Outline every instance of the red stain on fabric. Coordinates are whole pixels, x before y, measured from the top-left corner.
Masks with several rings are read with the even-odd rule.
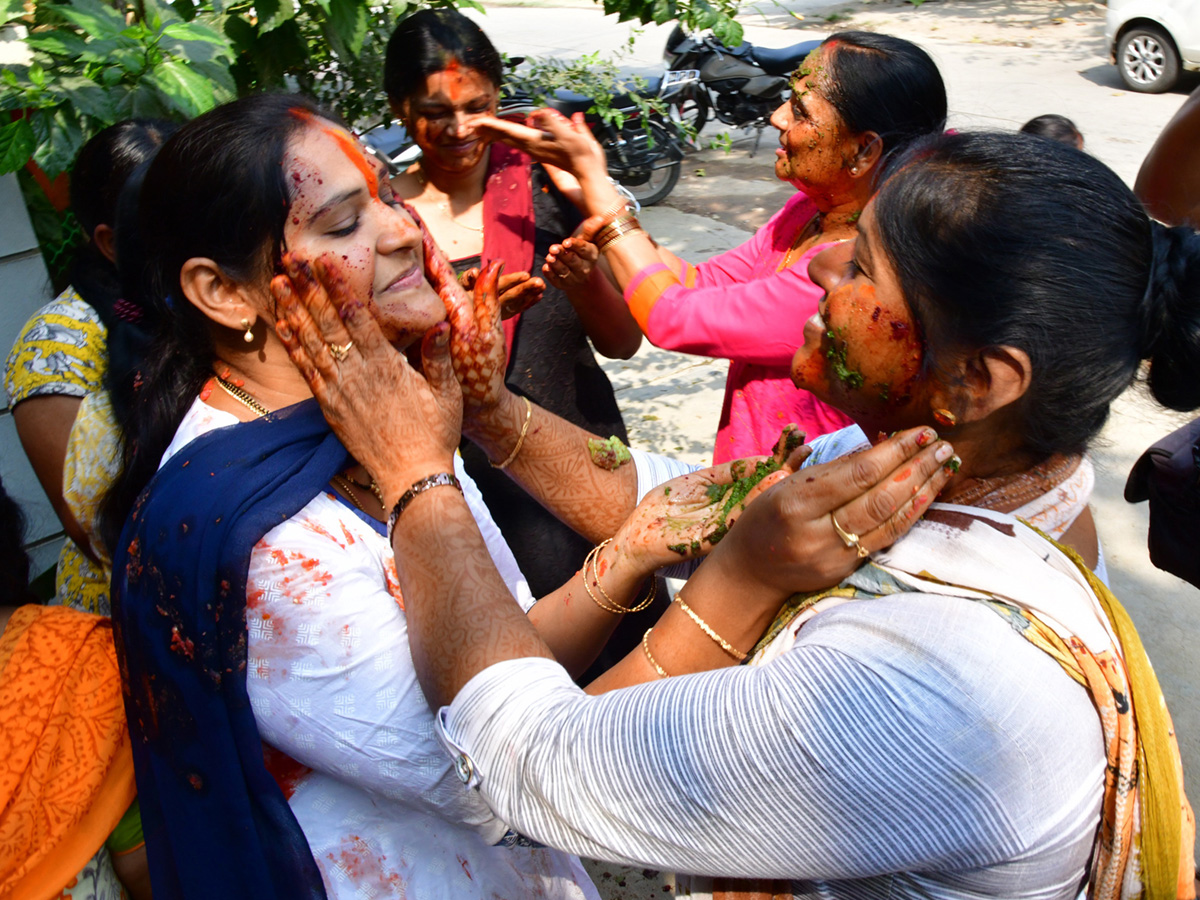
[[[263,742],[262,747],[265,766],[268,772],[277,783],[286,799],[290,800],[299,785],[313,769],[298,762],[282,751]]]

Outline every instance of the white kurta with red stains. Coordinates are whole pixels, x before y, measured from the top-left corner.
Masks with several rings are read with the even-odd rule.
[[[496,845],[509,832],[474,792],[465,790],[434,733],[434,719],[419,685],[410,654],[405,615],[390,544],[365,517],[329,493],[321,493],[287,521],[271,530],[253,550],[247,585],[248,691],[263,741],[291,757],[268,753],[268,759],[310,844],[331,898],[594,898],[598,896],[576,858],[553,849]],[[528,609],[534,601],[509,549],[457,457],[455,469],[497,568],[523,608]],[[236,418],[196,400],[163,460],[206,431],[236,423]]]

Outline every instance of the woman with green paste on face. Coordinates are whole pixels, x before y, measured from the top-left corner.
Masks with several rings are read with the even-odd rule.
[[[295,304],[288,304],[289,342],[334,427],[368,469],[398,497],[411,484],[391,533],[419,676],[462,780],[522,835],[585,855],[711,877],[713,895],[820,897],[1062,898],[1194,897],[1194,820],[1185,795],[1173,728],[1154,675],[1126,613],[1073,549],[1046,536],[1078,501],[1058,488],[1146,358],[1152,395],[1176,410],[1200,407],[1200,235],[1153,223],[1117,175],[1080,151],[1021,135],[956,133],[916,146],[860,218],[856,238],[818,255],[811,273],[826,291],[792,363],[795,383],[847,412],[862,427],[817,440],[803,469],[774,479],[710,553],[638,650],[584,691],[576,688],[494,574],[459,493],[418,487],[450,462],[455,445],[395,409],[373,421],[350,411],[370,407],[356,373],[408,372],[404,359],[382,349],[339,369],[321,357],[321,340],[368,346],[375,327],[349,306],[345,324],[313,300],[318,326]],[[852,478],[874,481],[896,441],[924,442],[947,470],[928,484],[858,502],[823,504],[838,481],[815,463],[865,442],[865,436],[918,426],[850,459]],[[613,542],[639,548],[646,566],[670,559],[660,497],[664,487],[634,515],[660,526],[620,530]],[[468,381],[468,418],[492,420],[498,448],[514,446],[520,409],[502,394],[480,411],[477,389]],[[443,354],[428,354],[429,391],[453,422],[458,410]],[[883,503],[909,519],[924,513],[933,491],[941,497],[898,541],[863,517]],[[426,428],[422,444],[387,442],[384,435]],[[943,420],[961,464],[927,428]],[[921,454],[895,468],[899,483],[926,464]],[[570,123],[542,120],[551,137]],[[839,378],[833,359],[862,378]]]
[[[850,424],[844,412],[793,384],[789,376],[790,356],[801,339],[800,324],[814,311],[823,291],[809,276],[810,262],[831,243],[849,239],[887,164],[915,140],[943,129],[947,111],[945,86],[935,63],[923,49],[898,37],[864,32],[841,32],[828,37],[793,73],[791,96],[772,114],[771,123],[780,133],[774,168],[775,177],[794,186],[797,194],[746,243],[694,267],[655,244],[600,178],[606,171],[603,150],[582,124],[572,132],[556,131],[556,140],[545,140],[538,131],[493,119],[481,125],[482,132],[515,144],[541,162],[560,166],[590,184],[583,192],[583,206],[592,219],[583,231],[600,248],[635,319],[651,342],[666,349],[731,360],[712,461],[717,463],[769,451],[783,425],[793,421],[812,438]],[[574,258],[571,250],[556,251],[551,262]]]

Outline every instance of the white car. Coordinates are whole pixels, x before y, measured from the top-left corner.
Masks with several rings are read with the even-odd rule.
[[[1130,90],[1149,93],[1158,93],[1170,89],[1177,81],[1182,70],[1200,70],[1200,0],[1109,0],[1105,36],[1111,59],[1117,66],[1123,81]]]

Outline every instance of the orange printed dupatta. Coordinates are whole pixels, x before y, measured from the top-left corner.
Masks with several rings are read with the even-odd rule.
[[[110,620],[61,606],[46,607],[29,605],[15,611],[0,639],[0,733],[4,741],[0,754],[0,895],[8,900],[43,900],[60,892],[103,844],[136,796],[134,773]]]
[[[1184,791],[1180,755],[1171,720],[1156,677],[1129,616],[1111,592],[1074,553],[1016,517],[973,507],[934,503],[923,520],[888,550],[873,553],[871,560],[836,589],[791,599],[761,642],[750,663],[762,665],[791,649],[804,622],[832,606],[900,593],[932,593],[983,602],[1008,619],[1024,638],[1050,655],[1092,697],[1100,719],[1107,760],[1101,817],[1088,884],[1088,900],[1195,900],[1193,849],[1196,822]]]

